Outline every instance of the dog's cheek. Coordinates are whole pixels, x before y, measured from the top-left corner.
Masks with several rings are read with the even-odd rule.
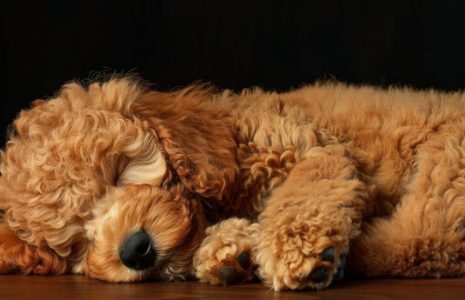
[[[187,206],[190,211],[191,217],[189,220],[189,226],[188,230],[184,232],[180,238],[181,243],[176,247],[170,250],[172,255],[169,258],[165,268],[160,276],[163,278],[171,279],[176,278],[183,279],[187,278],[193,274],[193,257],[195,252],[201,244],[205,236],[205,230],[207,227],[208,223],[203,213],[203,206],[200,202],[194,201]]]

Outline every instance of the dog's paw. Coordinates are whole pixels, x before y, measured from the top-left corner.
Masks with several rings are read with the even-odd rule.
[[[327,287],[333,283],[343,280],[344,269],[349,246],[349,236],[344,230],[336,230],[328,221],[320,222],[319,220],[306,218],[301,220],[294,218],[291,223],[287,218],[285,223],[278,222],[261,224],[262,229],[257,235],[257,245],[255,249],[255,260],[259,266],[258,273],[263,282],[277,291],[288,289],[297,290],[302,289],[317,290]]]
[[[276,267],[261,267],[259,270],[259,275],[266,283],[270,284],[275,291],[286,289],[304,289],[317,290],[328,287],[332,284],[342,281],[344,277],[344,271],[346,260],[346,253],[333,246],[329,246],[317,255],[302,256],[298,259],[293,259],[286,255],[283,256],[283,261],[277,262]]]
[[[253,260],[253,256],[252,251],[257,230],[257,224],[252,224],[246,219],[231,218],[223,222],[210,227],[206,231],[207,235],[202,244],[195,254],[194,259],[195,276],[201,281],[215,285],[224,285],[247,282],[253,279],[256,266]]]

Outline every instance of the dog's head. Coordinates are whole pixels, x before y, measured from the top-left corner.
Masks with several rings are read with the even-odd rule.
[[[203,89],[189,88],[171,93],[154,92],[127,78],[116,78],[103,83],[93,83],[87,89],[76,83],[66,84],[56,98],[47,101],[37,100],[30,110],[22,111],[14,123],[0,166],[0,208],[4,213],[0,231],[0,272],[50,273],[83,272],[94,278],[110,281],[133,281],[151,278],[166,279],[181,277],[190,273],[193,253],[202,240],[207,222],[204,213],[226,201],[237,174],[236,151],[232,122]]]

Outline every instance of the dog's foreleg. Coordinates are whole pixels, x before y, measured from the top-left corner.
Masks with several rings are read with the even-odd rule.
[[[356,166],[343,145],[332,145],[312,148],[303,160],[295,166],[282,186],[273,191],[265,210],[259,217],[260,230],[257,235],[256,255],[255,259],[259,266],[259,275],[263,281],[277,291],[284,289],[324,288],[342,277],[345,259],[349,249],[349,240],[358,235],[368,196],[366,185],[359,180]]]

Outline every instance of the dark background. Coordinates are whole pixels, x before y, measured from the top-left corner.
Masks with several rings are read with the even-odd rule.
[[[50,97],[64,82],[96,76],[100,72],[136,72],[162,90],[171,89],[200,80],[210,82],[221,88],[239,89],[255,85],[274,90],[285,90],[323,78],[333,78],[351,83],[363,83],[379,85],[409,85],[417,88],[462,89],[465,85],[465,1],[410,1],[368,0],[364,1],[330,0],[301,1],[207,0],[178,1],[174,0],[78,1],[39,1],[1,1],[0,6],[1,28],[1,65],[2,85],[0,130],[3,143],[6,128],[21,108],[28,107],[30,101],[39,98]]]

